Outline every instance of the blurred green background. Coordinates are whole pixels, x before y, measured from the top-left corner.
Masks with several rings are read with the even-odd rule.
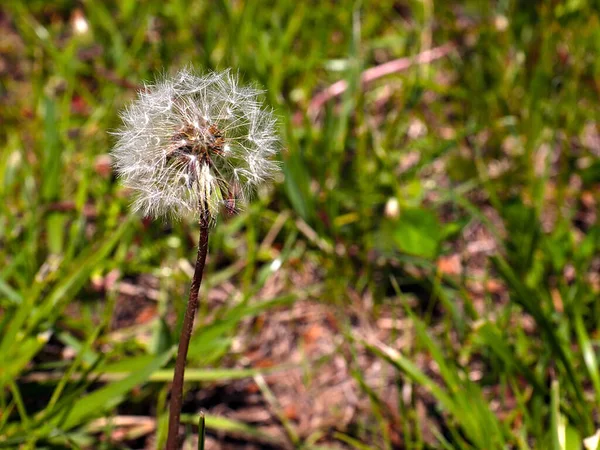
[[[239,216],[220,221],[212,235],[199,316],[190,351],[184,407],[186,448],[195,448],[198,412],[207,410],[207,449],[584,449],[597,449],[594,436],[600,426],[599,330],[600,306],[600,126],[600,20],[598,1],[338,1],[84,1],[4,1],[0,11],[0,448],[95,449],[163,448],[173,355],[192,270],[198,224],[149,221],[128,212],[128,193],[121,188],[110,168],[111,131],[121,126],[118,114],[144,83],[189,64],[200,70],[234,68],[245,82],[261,85],[282,126],[284,174]],[[386,62],[405,57],[410,64],[382,75]],[[341,80],[343,89],[327,97],[328,87]]]

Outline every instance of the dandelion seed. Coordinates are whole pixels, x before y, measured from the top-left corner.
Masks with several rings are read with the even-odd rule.
[[[279,141],[276,131],[276,120],[271,110],[261,106],[259,101],[260,91],[239,85],[236,76],[229,71],[215,72],[200,76],[185,68],[171,78],[164,78],[149,87],[122,113],[124,127],[117,132],[118,140],[112,152],[115,168],[124,185],[134,192],[133,208],[151,217],[167,216],[178,218],[189,216],[199,218],[206,214],[212,223],[222,209],[230,211],[232,203],[237,208],[245,204],[260,184],[272,178],[280,168],[273,158],[279,150]]]

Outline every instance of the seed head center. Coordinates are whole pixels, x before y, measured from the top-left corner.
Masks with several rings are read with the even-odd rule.
[[[203,164],[212,165],[214,155],[222,155],[225,142],[222,133],[216,124],[202,125],[186,124],[171,137],[172,144],[166,158],[169,159],[174,157],[185,158],[191,158],[198,161]]]

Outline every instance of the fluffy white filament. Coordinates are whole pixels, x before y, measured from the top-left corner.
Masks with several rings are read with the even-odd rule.
[[[125,126],[117,132],[118,140],[112,151],[115,168],[124,185],[132,189],[135,196],[133,207],[149,217],[168,216],[175,218],[190,216],[198,218],[207,213],[212,221],[222,208],[237,208],[244,203],[260,184],[273,177],[280,167],[272,158],[279,151],[279,141],[276,131],[276,120],[271,110],[264,108],[259,101],[260,92],[252,88],[239,86],[237,78],[229,71],[208,73],[200,76],[185,68],[171,78],[166,77],[139,93],[138,98],[121,115]]]

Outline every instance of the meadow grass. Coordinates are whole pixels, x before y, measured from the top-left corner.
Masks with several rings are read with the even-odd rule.
[[[246,82],[259,84],[282,123],[284,176],[238,216],[221,222],[212,233],[203,296],[227,283],[229,298],[219,303],[203,301],[186,372],[190,392],[240,379],[252,380],[285,431],[278,438],[239,420],[206,414],[207,434],[221,438],[231,433],[270,448],[318,448],[577,449],[600,428],[599,316],[600,228],[597,213],[600,179],[599,81],[600,77],[600,13],[594,0],[555,2],[476,1],[260,2],[123,0],[118,2],[15,1],[0,8],[0,309],[0,448],[129,448],[139,435],[115,439],[113,417],[136,414],[157,420],[147,444],[161,448],[166,437],[167,398],[178,332],[191,272],[197,223],[150,222],[129,213],[129,197],[112,175],[105,157],[115,140],[108,132],[119,127],[118,111],[131,100],[143,82],[190,64],[201,70],[234,68]],[[334,310],[342,339],[339,349],[370,408],[343,428],[329,427],[304,436],[282,410],[264,377],[275,368],[241,367],[235,342],[248,338],[246,325],[309,298]],[[453,46],[443,58],[362,84],[361,73],[397,58],[417,55],[442,45]],[[123,302],[123,283],[153,301],[152,320],[114,326]],[[359,363],[365,355],[391,371],[395,397],[383,397]],[[370,325],[391,318],[407,326],[381,340],[370,328],[358,328],[353,313],[357,297]],[[285,281],[283,289],[264,299],[275,276],[306,272],[313,274],[309,286]],[[314,102],[318,94],[340,79],[346,82],[343,92],[323,104]],[[195,434],[199,410],[188,410],[181,416],[189,435]]]

